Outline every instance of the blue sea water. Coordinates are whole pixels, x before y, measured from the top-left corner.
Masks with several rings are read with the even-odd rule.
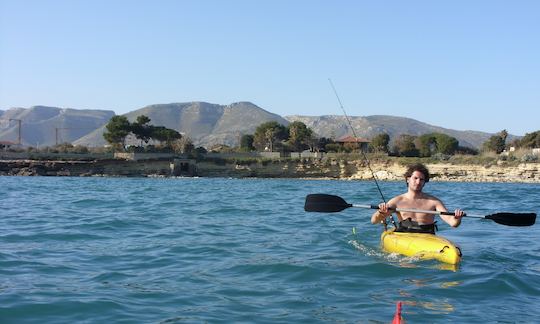
[[[7,177],[0,177],[0,323],[390,323],[398,300],[403,302],[403,316],[410,323],[539,323],[540,316],[540,232],[538,223],[531,227],[507,227],[488,220],[466,218],[457,230],[439,222],[440,234],[460,245],[465,257],[458,269],[448,269],[434,261],[421,261],[382,252],[379,247],[380,225],[370,225],[371,210],[350,208],[343,212],[330,214],[303,212],[304,197],[309,193],[332,193],[358,204],[377,204],[381,199],[372,182],[309,180],[170,178],[164,179],[134,178]],[[505,184],[429,182],[425,190],[442,198],[449,209],[461,208],[471,213],[486,214],[503,211],[536,212],[540,211],[539,184]],[[380,187],[388,198],[403,191],[406,186],[401,182],[383,182]]]

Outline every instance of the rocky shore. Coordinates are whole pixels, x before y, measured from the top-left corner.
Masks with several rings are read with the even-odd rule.
[[[507,166],[499,165],[491,166],[469,165],[456,165],[445,163],[440,163],[436,164],[427,164],[433,180],[438,181],[480,182],[512,182],[535,183],[540,183],[540,165],[537,163],[523,163],[516,166]],[[375,172],[377,178],[385,180],[403,180],[403,174],[407,167],[394,164],[382,169],[378,168]],[[371,173],[362,172],[351,177],[354,178],[371,179]]]
[[[244,178],[249,177],[272,178],[340,179],[347,180],[372,180],[372,173],[363,161],[350,161],[335,159],[302,159],[300,160],[286,160],[239,162],[220,160],[204,160],[193,162],[193,172],[188,175],[207,177],[225,177]],[[9,176],[122,176],[127,177],[166,176],[183,175],[174,173],[173,162],[169,159],[162,159],[135,161],[109,159],[107,160],[79,161],[23,160],[0,160],[0,175]],[[509,182],[540,183],[540,163],[523,163],[511,166],[502,164],[485,166],[479,165],[459,165],[447,163],[427,163],[434,181],[487,182]],[[371,168],[379,180],[398,181],[402,180],[405,167],[396,162],[376,162],[371,162]]]
[[[171,175],[170,164],[170,160],[127,161],[123,160],[112,159],[108,160],[80,161],[26,160],[0,160],[0,175],[9,176],[120,176],[129,177],[157,175],[161,175],[166,176]]]
[[[324,160],[303,160],[301,161],[283,161],[264,164],[234,165],[219,165],[202,163],[198,166],[199,174],[203,176],[257,177],[309,178],[319,178],[353,180],[370,180],[374,177],[364,161]],[[540,183],[540,163],[522,163],[516,166],[502,165],[483,166],[479,165],[461,165],[446,163],[426,163],[432,175],[433,181],[487,182],[511,182]],[[377,178],[381,180],[392,181],[402,181],[406,166],[393,162],[372,162],[370,166]]]

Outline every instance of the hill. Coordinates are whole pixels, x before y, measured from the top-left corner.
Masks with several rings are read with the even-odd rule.
[[[140,115],[147,115],[151,120],[150,124],[158,126],[164,126],[175,130],[190,137],[196,146],[200,145],[210,147],[215,144],[237,145],[242,134],[252,134],[260,123],[271,121],[275,121],[288,126],[288,121],[278,115],[269,112],[249,102],[240,102],[231,104],[227,106],[202,102],[192,102],[190,103],[177,103],[152,105],[124,114],[132,122]],[[104,126],[77,140],[75,144],[91,146],[103,146],[105,142],[102,135],[105,130]]]
[[[114,115],[114,111],[102,110],[80,110],[74,109],[43,106],[34,106],[28,109],[22,108],[12,108],[6,111],[3,111],[0,117],[2,121],[0,125],[0,140],[17,142],[18,139],[19,127],[17,122],[9,119],[21,120],[21,141],[23,145],[36,147],[41,146],[49,146],[64,142],[72,142],[93,131],[107,122]]]
[[[381,133],[387,133],[390,137],[392,143],[400,134],[419,135],[435,132],[447,134],[458,139],[460,145],[474,148],[478,148],[493,134],[476,131],[461,131],[444,128],[427,124],[410,118],[402,117],[378,115],[364,117],[350,116],[349,118],[357,136],[369,139]],[[284,117],[290,122],[297,121],[301,121],[316,132],[319,136],[331,138],[338,138],[352,133],[345,117],[332,115],[320,116],[302,116],[294,115]],[[511,141],[516,136],[509,136],[507,141]]]
[[[130,112],[124,115],[132,122],[140,115],[147,115],[151,120],[151,124],[174,129],[190,137],[196,146],[210,147],[215,144],[238,145],[240,137],[244,134],[253,134],[257,126],[264,122],[273,121],[286,125],[294,121],[301,121],[314,130],[318,136],[333,138],[338,138],[352,133],[344,116],[327,115],[323,116],[301,116],[295,115],[283,117],[265,110],[249,102],[239,102],[228,105],[213,104],[205,102],[190,102],[150,105]],[[101,146],[107,144],[102,136],[107,123],[115,112],[106,110],[81,110],[42,106],[35,106],[30,108],[14,108],[4,111],[0,110],[0,140],[17,142],[18,133],[18,123],[9,119],[17,119],[22,121],[22,145],[39,146],[49,146],[64,142],[70,142],[76,145]],[[431,125],[411,118],[380,115],[359,117],[351,115],[350,120],[358,136],[369,139],[378,134],[383,133],[389,134],[392,141],[402,134],[419,135],[435,132],[443,133],[457,138],[461,146],[478,148],[493,134],[475,131],[460,131]],[[509,135],[507,141],[513,140],[516,136]]]

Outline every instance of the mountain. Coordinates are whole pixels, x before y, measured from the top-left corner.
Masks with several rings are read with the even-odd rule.
[[[72,142],[89,133],[108,122],[113,115],[114,117],[114,112],[106,110],[83,110],[43,106],[34,106],[30,108],[12,108],[2,112],[0,126],[0,139],[6,141],[18,142],[19,126],[18,120],[22,121],[20,131],[22,144],[26,146],[49,146],[64,142]]]
[[[391,144],[400,134],[419,135],[436,132],[443,133],[456,138],[459,142],[460,146],[465,146],[475,148],[480,148],[482,144],[494,134],[475,131],[461,131],[444,128],[427,124],[410,118],[380,115],[374,115],[362,117],[348,116],[354,130],[358,137],[369,139],[381,133],[387,133],[391,139]],[[352,134],[348,122],[344,116],[327,115],[325,116],[302,116],[294,115],[285,117],[289,122],[300,121],[312,129],[318,136],[332,138],[339,138],[343,136]],[[508,142],[518,137],[514,136],[508,136]]]
[[[352,134],[345,117],[332,115],[318,116],[301,116],[295,115],[283,117],[269,112],[249,102],[239,102],[228,105],[222,105],[203,102],[189,102],[185,103],[157,104],[151,105],[130,112],[124,115],[132,122],[140,115],[147,115],[151,120],[151,124],[174,129],[190,137],[196,146],[210,147],[215,144],[238,145],[241,135],[253,133],[262,122],[273,121],[286,125],[294,121],[302,121],[319,136],[337,138]],[[0,140],[16,142],[18,138],[18,122],[9,119],[22,120],[22,145],[41,146],[54,145],[55,143],[70,142],[76,145],[101,146],[106,144],[103,135],[105,126],[114,115],[114,111],[64,109],[55,107],[36,106],[29,108],[14,108],[4,111],[0,110]],[[362,117],[351,116],[350,120],[357,136],[369,139],[383,132],[390,135],[391,142],[401,134],[419,135],[435,132],[443,133],[457,138],[461,146],[478,148],[494,134],[475,131],[459,131],[431,125],[410,118],[391,116],[375,115]],[[511,141],[518,137],[509,135],[507,141]],[[131,144],[137,143],[132,140]]]
[[[240,102],[231,104],[227,106],[202,102],[192,102],[190,103],[177,103],[152,105],[124,114],[132,123],[139,115],[147,115],[151,120],[150,124],[174,129],[190,137],[196,146],[203,146],[210,147],[215,144],[237,145],[241,136],[245,134],[253,134],[257,126],[264,122],[275,121],[288,126],[288,121],[278,115],[269,112],[249,102]],[[106,144],[103,138],[104,126],[77,140],[74,144],[93,146],[101,146]]]

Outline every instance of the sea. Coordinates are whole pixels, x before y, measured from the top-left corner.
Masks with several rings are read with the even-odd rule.
[[[377,204],[383,200],[374,183],[369,181],[203,178],[101,178],[67,177],[0,177],[0,323],[391,323],[398,301],[403,305],[402,317],[409,323],[540,323],[540,224],[527,227],[509,227],[487,219],[465,218],[460,227],[454,229],[439,219],[439,234],[460,245],[464,257],[459,267],[448,267],[436,261],[425,261],[383,252],[378,244],[383,225],[370,224],[371,209],[349,208],[339,213],[309,213],[304,211],[305,196],[311,193],[335,194],[354,204]],[[467,183],[430,181],[424,190],[441,198],[449,209],[461,208],[470,213],[485,215],[501,212],[540,212],[540,185],[512,183]],[[406,191],[404,182],[379,182],[385,199]]]

